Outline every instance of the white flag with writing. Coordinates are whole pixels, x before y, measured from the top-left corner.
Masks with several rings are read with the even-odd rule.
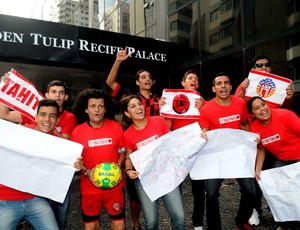
[[[34,85],[13,69],[9,73],[8,80],[4,83],[0,83],[0,102],[14,110],[18,111],[29,118],[34,121],[39,101],[44,98],[42,94],[36,89]]]

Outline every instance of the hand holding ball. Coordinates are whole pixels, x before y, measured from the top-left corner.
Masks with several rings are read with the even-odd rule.
[[[117,164],[109,162],[103,162],[105,163],[98,164],[95,168],[93,175],[94,181],[97,185],[99,188],[106,189],[110,189],[118,185],[122,178],[122,174],[120,169]]]

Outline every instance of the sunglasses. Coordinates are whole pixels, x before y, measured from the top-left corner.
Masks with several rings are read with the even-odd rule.
[[[263,66],[268,67],[270,67],[270,63],[268,62],[264,63],[256,63],[254,66],[254,68],[262,68]]]

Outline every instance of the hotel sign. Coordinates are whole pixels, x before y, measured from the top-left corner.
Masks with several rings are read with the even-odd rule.
[[[170,61],[169,57],[170,43],[159,41],[153,39],[143,38],[94,29],[36,20],[9,16],[4,15],[0,15],[0,57],[6,57],[38,60],[80,64],[97,65],[101,63],[105,64],[108,58],[111,67],[111,60],[115,60],[115,54],[126,46],[131,54],[132,58],[154,63],[166,65]]]

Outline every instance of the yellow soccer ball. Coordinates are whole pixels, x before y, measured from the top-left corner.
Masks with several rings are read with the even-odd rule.
[[[117,164],[109,162],[103,162],[105,163],[98,164],[95,169],[94,172],[93,177],[95,182],[98,186],[99,188],[106,189],[110,189],[118,185],[122,178],[122,174],[120,169]]]

